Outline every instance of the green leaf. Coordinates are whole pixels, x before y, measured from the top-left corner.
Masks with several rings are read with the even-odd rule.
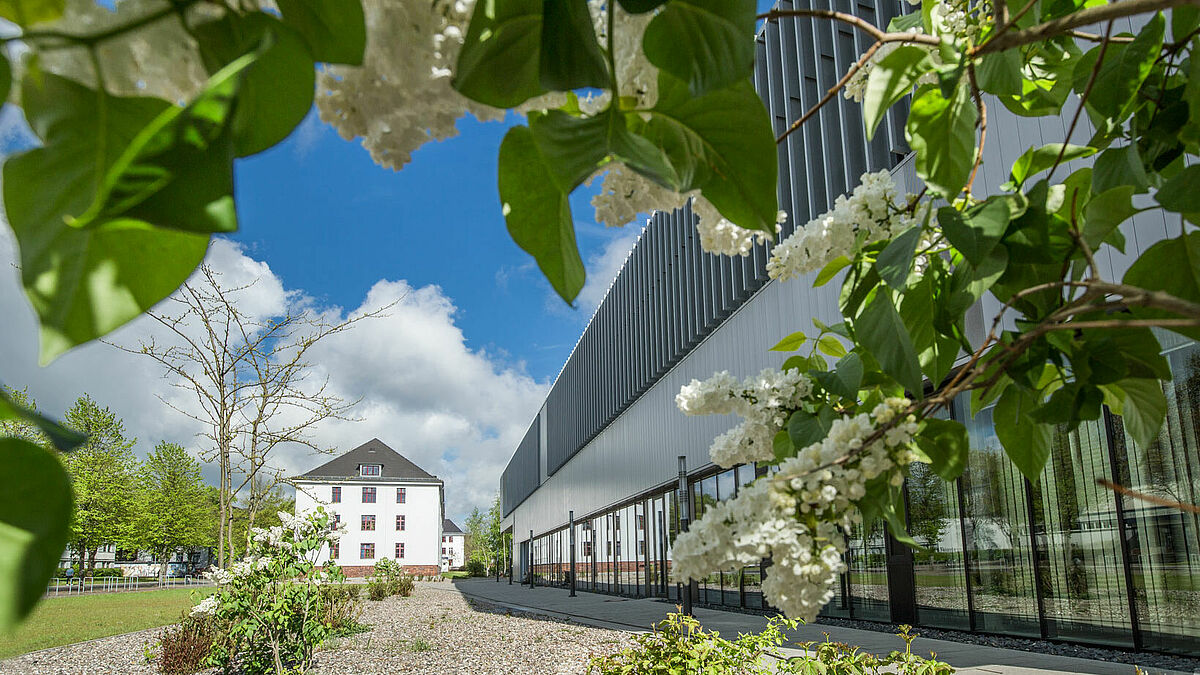
[[[1109,243],[1123,253],[1125,240],[1119,229],[1120,225],[1139,211],[1132,203],[1133,186],[1126,185],[1111,188],[1091,198],[1084,209],[1084,224],[1082,234],[1084,240],[1093,251],[1103,243]]]
[[[840,358],[846,355],[847,352],[843,344],[833,335],[825,335],[818,339],[817,344],[819,351],[833,358]]]
[[[135,137],[108,171],[90,207],[71,225],[81,228],[100,221],[126,216],[147,220],[163,227],[198,232],[230,232],[238,229],[233,190],[233,159],[232,114],[243,72],[256,61],[257,54],[251,53],[237,59],[213,76],[195,99],[184,108],[172,107],[160,114]]]
[[[455,71],[453,88],[472,100],[499,108],[510,108],[544,92],[541,82],[539,62],[543,21],[543,0],[482,0],[476,3]]]
[[[807,337],[803,331],[797,331],[784,338],[768,351],[794,351],[799,349],[807,341]]]
[[[864,373],[864,367],[861,357],[856,353],[851,352],[847,354],[836,363],[834,372],[841,385],[840,392],[845,398],[852,399],[856,398],[857,390],[861,387]]]
[[[1134,379],[1130,378],[1116,383],[1124,395],[1123,400],[1122,417],[1125,429],[1138,448],[1146,449],[1156,440],[1165,420],[1168,404],[1159,381],[1152,379]]]
[[[907,32],[916,29],[922,25],[922,17],[921,12],[913,12],[899,15],[892,18],[887,26],[888,32]]]
[[[1052,167],[1058,159],[1061,151],[1061,162],[1066,162],[1095,154],[1096,148],[1089,146],[1079,146],[1068,144],[1059,143],[1052,143],[1038,147],[1031,147],[1014,162],[1011,172],[1011,183],[1018,189],[1029,178]]]
[[[912,104],[906,128],[906,138],[914,153],[914,166],[918,174],[933,191],[944,198],[952,200],[959,195],[967,181],[975,158],[975,130],[978,114],[967,87],[959,85],[951,99],[945,98],[937,86],[922,87]]]
[[[32,25],[56,20],[62,16],[65,8],[65,0],[0,0],[0,17],[18,25],[22,27],[28,27]]]
[[[976,73],[979,86],[984,91],[1000,96],[1019,96],[1023,93],[1022,58],[1021,51],[1016,48],[984,55],[976,68]]]
[[[530,127],[518,126],[509,130],[501,145],[499,155],[499,192],[509,232],[515,242],[535,259],[546,278],[565,301],[572,304],[585,282],[585,271],[577,246],[567,193],[559,186],[554,171],[540,150]]]
[[[875,131],[889,108],[912,91],[918,79],[934,68],[928,49],[911,45],[902,45],[877,62],[869,73],[863,100],[863,115],[868,139],[872,138]]]
[[[543,4],[539,69],[540,83],[543,89],[565,91],[587,87],[604,88],[610,85],[607,61],[597,40],[587,0],[552,0]]]
[[[1096,74],[1090,94],[1087,99],[1086,108],[1098,128],[1105,129],[1105,120],[1116,124],[1123,121],[1141,101],[1137,93],[1150,73],[1161,52],[1165,23],[1162,13],[1155,13],[1131,43],[1109,43],[1104,54],[1104,60]],[[1074,69],[1074,86],[1076,93],[1082,95],[1092,74],[1102,46],[1097,46],[1083,56]]]
[[[775,435],[772,442],[774,458],[776,463],[782,462],[787,459],[796,456],[796,450],[793,446],[788,433],[786,430],[780,430]]]
[[[85,436],[56,422],[34,410],[25,407],[12,400],[2,388],[0,388],[0,420],[7,419],[22,419],[30,421],[47,436],[56,449],[64,452],[72,450],[80,445],[86,440]]]
[[[1040,405],[1034,395],[1019,387],[1011,386],[1005,389],[993,411],[993,422],[996,434],[1007,454],[1021,473],[1032,482],[1036,483],[1049,457],[1053,431],[1052,426],[1035,422],[1033,415]]]
[[[938,210],[938,221],[946,238],[971,263],[976,266],[982,265],[1002,238],[1009,223],[1009,209],[1007,200],[994,198],[984,203],[973,207],[962,213],[951,207],[943,207]]]
[[[1146,192],[1149,186],[1149,180],[1135,144],[1121,147],[1110,147],[1098,156],[1093,166],[1092,183],[1092,192],[1098,194],[1113,188],[1128,185],[1133,187],[1137,193]]]
[[[622,9],[631,14],[638,14],[653,10],[664,4],[668,0],[618,0]]]
[[[1123,279],[1123,283],[1149,290],[1163,291],[1181,299],[1200,304],[1200,232],[1192,232],[1176,238],[1161,240],[1150,247],[1130,266]],[[1165,311],[1138,308],[1133,311],[1135,315],[1145,318],[1158,318],[1178,316]],[[1171,328],[1175,331],[1194,339],[1200,339],[1200,328]]]
[[[1171,9],[1171,31],[1172,39],[1177,42],[1183,40],[1188,37],[1193,30],[1200,24],[1200,7],[1192,5],[1182,5]]]
[[[754,56],[754,38],[756,7],[754,0],[672,0],[651,20],[643,35],[642,45],[647,61],[688,84],[688,92],[697,97],[735,84],[751,76]]]
[[[0,106],[7,101],[11,92],[12,78],[12,74],[11,63],[3,51],[0,51]]]
[[[925,418],[922,429],[915,439],[919,448],[931,459],[931,469],[944,480],[951,481],[960,476],[967,465],[969,446],[969,441],[967,431],[963,424],[955,421],[932,418]]]
[[[237,158],[259,153],[283,141],[307,116],[312,106],[315,89],[315,73],[313,60],[303,39],[293,30],[274,17],[260,12],[255,12],[240,17],[232,14],[192,27],[200,43],[202,59],[210,72],[217,72],[250,52],[258,52],[258,58],[242,79],[233,123],[234,149]]]
[[[855,322],[854,330],[857,341],[875,357],[884,372],[893,377],[913,395],[920,397],[923,392],[920,364],[911,339],[893,303],[890,293],[881,287],[864,308]]]
[[[905,286],[919,240],[924,226],[918,225],[910,228],[893,239],[878,256],[876,263],[880,278],[897,290],[903,290]]]
[[[0,457],[4,458],[5,470],[0,473],[0,632],[9,633],[33,608],[44,594],[48,582],[56,570],[69,536],[73,501],[69,478],[57,458],[28,441],[14,438],[0,438]]]
[[[818,273],[813,283],[814,288],[820,287],[824,285],[834,278],[840,271],[852,263],[851,259],[845,256],[838,256],[827,263]]]
[[[362,65],[366,41],[366,30],[364,13],[360,0],[276,0],[284,23],[298,33],[304,40],[313,59],[319,62],[352,65]]]
[[[1200,211],[1200,165],[1192,165],[1184,168],[1177,174],[1165,182],[1155,194],[1155,198],[1164,209],[1179,213],[1192,214]]]
[[[675,170],[682,192],[697,189],[719,210],[723,217],[744,228],[764,231],[774,236],[778,211],[776,146],[768,114],[749,79],[742,80],[729,87],[698,97],[691,96],[685,83],[665,72],[659,72],[659,102],[648,114],[649,120],[632,130],[662,149]]]
[[[837,413],[829,406],[821,406],[815,414],[800,409],[793,413],[788,421],[786,429],[792,444],[797,450],[803,449],[826,438],[833,422],[837,417]]]
[[[44,363],[74,346],[110,332],[141,313],[177,289],[201,261],[207,249],[208,236],[157,228],[155,223],[126,218],[100,223],[83,230],[68,226],[67,220],[84,212],[102,177],[116,158],[112,149],[127,146],[144,127],[170,106],[162,99],[110,97],[58,76],[46,73],[26,79],[22,86],[23,107],[31,127],[45,145],[9,159],[4,166],[3,194],[9,222],[18,240],[23,284],[41,323],[41,355]]]

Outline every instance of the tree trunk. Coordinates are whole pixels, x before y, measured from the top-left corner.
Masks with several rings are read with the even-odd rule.
[[[87,567],[88,571],[94,571],[95,567],[95,558],[97,551],[97,547],[93,547],[87,550],[88,558],[88,563]]]
[[[159,578],[161,583],[165,583],[168,574],[170,551],[169,549],[165,549],[161,552],[160,571]]]

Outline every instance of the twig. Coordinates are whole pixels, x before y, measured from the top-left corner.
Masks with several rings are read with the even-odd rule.
[[[878,41],[868,48],[858,60],[834,86],[830,88],[824,96],[798,119],[789,126],[776,140],[777,144],[781,143],[792,133],[798,129],[817,112],[834,98],[837,92],[841,90],[856,73],[864,66],[883,43]]]
[[[987,124],[986,106],[983,101],[981,93],[977,83],[973,60],[967,60],[967,68],[969,81],[979,116],[979,144],[971,173],[964,189],[968,198],[971,196],[973,184],[983,160],[983,153],[986,140]]]
[[[1091,71],[1088,81],[1082,94],[1058,155],[1047,176],[1047,183],[1051,180],[1065,153],[1066,148],[1070,142],[1088,98],[1096,81],[1108,47],[1114,21],[1110,20],[1107,24],[1096,62]]]
[[[1161,506],[1175,508],[1187,512],[1200,514],[1200,506],[1159,497],[1125,487],[1103,478],[1098,478],[1096,483],[1119,494],[1138,500]]]
[[[898,41],[925,44],[938,47],[940,40],[935,36],[915,32],[893,33],[885,32],[867,21],[851,14],[823,9],[792,9],[790,10],[776,10],[757,15],[757,19],[769,21],[782,18],[820,18],[831,19],[847,23],[866,33],[879,42],[894,42]]]
[[[1022,30],[998,33],[986,42],[972,50],[973,56],[1002,51],[1022,45],[1040,41],[1058,35],[1066,34],[1070,31],[1080,27],[1146,13],[1184,6],[1200,6],[1200,0],[1123,0],[1091,7]]]

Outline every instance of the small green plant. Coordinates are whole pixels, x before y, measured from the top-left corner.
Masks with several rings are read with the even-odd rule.
[[[422,638],[419,637],[412,640],[407,643],[407,650],[414,652],[421,652],[433,650],[433,645],[429,642]]]
[[[766,628],[760,633],[739,634],[736,640],[723,639],[717,631],[705,631],[696,618],[680,613],[671,613],[649,633],[634,636],[636,646],[605,656],[593,657],[589,664],[589,672],[601,675],[633,675],[671,673],[703,673],[707,675],[764,675],[775,672],[774,663],[780,658],[774,653],[785,641],[784,629],[795,629],[800,622],[781,616],[770,617]]]
[[[904,652],[894,651],[884,660],[885,664],[893,666],[896,673],[900,675],[950,675],[956,671],[948,664],[936,660],[936,654],[931,652],[929,660],[912,653],[912,643],[919,634],[913,633],[911,625],[901,624],[897,635],[905,641],[905,648]]]
[[[376,562],[373,573],[367,580],[369,599],[378,601],[394,595],[398,595],[406,597],[411,596],[415,588],[415,581],[413,575],[407,573],[401,566],[390,559],[384,558]]]

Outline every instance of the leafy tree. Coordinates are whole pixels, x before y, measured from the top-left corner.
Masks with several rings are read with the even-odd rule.
[[[501,510],[498,492],[489,510],[485,513],[476,506],[465,522],[466,532],[464,554],[467,561],[475,561],[480,564],[487,574],[491,574],[497,566],[501,564],[500,559],[503,555],[503,540],[501,530]]]
[[[142,463],[139,471],[136,492],[136,514],[131,541],[139,548],[151,551],[161,560],[160,577],[166,578],[170,556],[180,548],[212,545],[211,513],[207,503],[207,491],[201,477],[201,465],[179,445],[161,441]]]
[[[45,448],[52,448],[51,443],[35,422],[28,418],[15,416],[10,418],[0,418],[0,437],[20,438]],[[37,413],[37,404],[26,388],[20,389],[4,386],[1,390],[9,402],[33,413]]]
[[[132,541],[135,510],[134,488],[136,484],[137,464],[131,450],[137,439],[126,437],[123,421],[107,407],[102,407],[85,393],[76,400],[65,416],[67,425],[88,437],[87,441],[79,448],[62,456],[74,492],[76,508],[71,525],[70,543],[80,571],[94,569],[96,551],[103,544],[124,545]]]

